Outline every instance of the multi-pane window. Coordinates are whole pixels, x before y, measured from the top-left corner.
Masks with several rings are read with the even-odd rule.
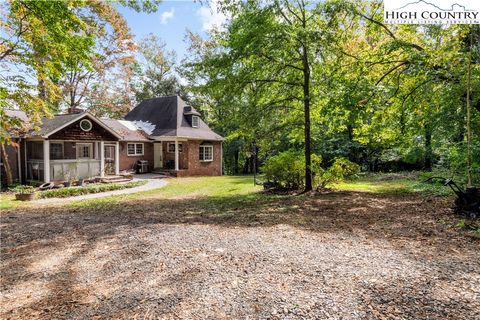
[[[139,156],[144,155],[144,144],[142,143],[128,143],[127,146],[127,154],[130,156]]]
[[[63,159],[63,143],[50,143],[50,159],[54,160],[59,159]]]
[[[213,161],[213,146],[211,145],[200,145],[199,150],[199,160],[202,161]]]
[[[84,158],[92,158],[92,144],[90,143],[86,144],[82,143],[83,144],[78,143],[76,144],[77,154],[77,158],[81,159]]]
[[[174,153],[175,151],[175,143],[168,143],[168,152],[170,153]],[[182,144],[180,143],[178,144],[179,152],[181,153],[183,149]]]
[[[197,116],[192,116],[192,127],[197,128],[199,127],[199,117]]]

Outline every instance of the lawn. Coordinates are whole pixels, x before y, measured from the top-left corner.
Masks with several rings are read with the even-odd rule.
[[[480,244],[472,234],[458,227],[459,220],[450,210],[452,198],[442,196],[415,181],[375,177],[336,185],[336,189],[299,195],[274,195],[253,184],[252,177],[171,178],[165,188],[138,193],[39,207],[24,204],[1,212],[2,243],[0,317],[16,319],[49,318],[208,318],[212,319],[235,318],[335,318],[356,319],[373,318],[442,319],[447,318],[474,319],[480,309],[479,294]]]

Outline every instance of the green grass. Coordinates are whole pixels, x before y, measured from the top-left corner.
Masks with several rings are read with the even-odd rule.
[[[142,199],[179,199],[183,198],[200,199],[207,205],[213,205],[219,210],[228,205],[233,201],[241,205],[244,200],[250,202],[271,197],[282,197],[259,193],[262,187],[253,185],[253,176],[223,176],[221,177],[200,177],[169,179],[166,187],[147,191],[87,200],[68,202],[66,206],[75,208],[90,207],[99,209],[109,206],[113,203],[120,203],[124,201]],[[450,189],[439,184],[432,184],[421,182],[423,179],[410,175],[405,176],[395,175],[376,174],[367,176],[357,180],[338,183],[332,186],[335,189],[379,193],[423,193],[442,196],[451,194]],[[0,209],[15,208],[25,204],[15,200],[12,194],[1,195]]]
[[[454,194],[448,186],[444,186],[440,183],[426,183],[424,178],[414,173],[404,175],[373,174],[360,178],[356,180],[340,182],[333,185],[333,189],[356,191],[360,191],[378,193],[422,193],[440,196],[445,196]]]
[[[253,186],[253,177],[249,176],[224,176],[220,177],[200,177],[168,179],[168,185],[162,188],[145,191],[131,194],[127,194],[89,200],[72,202],[69,206],[74,207],[95,207],[97,209],[110,204],[133,199],[143,198],[147,199],[152,198],[175,199],[182,198],[205,198],[208,202],[208,198],[215,199],[217,203],[219,199],[231,199],[233,197],[247,199],[252,199],[261,195],[256,191],[262,190],[262,186]]]

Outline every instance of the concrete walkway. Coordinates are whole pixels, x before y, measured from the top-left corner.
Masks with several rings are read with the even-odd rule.
[[[91,199],[106,197],[115,195],[128,194],[155,189],[161,188],[167,185],[169,183],[163,178],[164,176],[156,174],[143,174],[141,175],[134,175],[134,179],[131,181],[147,180],[148,182],[141,186],[130,188],[105,192],[89,194],[82,195],[70,197],[58,198],[48,198],[35,200],[30,202],[32,204],[38,204],[40,205],[47,204],[64,203],[70,201],[86,200]]]

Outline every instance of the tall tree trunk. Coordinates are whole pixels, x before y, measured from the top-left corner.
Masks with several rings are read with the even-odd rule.
[[[239,164],[239,149],[236,149],[234,153],[234,166],[233,171],[234,169],[234,174],[238,174]]]
[[[432,136],[430,123],[427,121],[424,126],[425,146],[424,167],[425,170],[430,171],[432,170],[433,156],[431,140]]]
[[[467,135],[467,187],[472,187],[472,143],[471,120],[471,105],[470,98],[471,76],[471,69],[472,53],[473,25],[470,31],[470,37],[469,56],[467,69],[467,90],[466,94],[467,104],[466,106],[467,110],[467,119],[466,123]]]
[[[13,182],[13,175],[9,160],[8,155],[5,148],[5,144],[1,143],[3,144],[0,144],[1,148],[1,152],[3,159],[3,163],[5,171],[7,183],[7,185],[11,185]]]
[[[304,150],[305,154],[305,187],[304,192],[312,191],[313,187],[312,181],[311,160],[311,139],[310,106],[310,96],[309,92],[310,78],[310,66],[309,66],[307,49],[303,45],[302,50],[303,72],[304,80],[303,84],[304,98],[304,134],[305,146]]]

